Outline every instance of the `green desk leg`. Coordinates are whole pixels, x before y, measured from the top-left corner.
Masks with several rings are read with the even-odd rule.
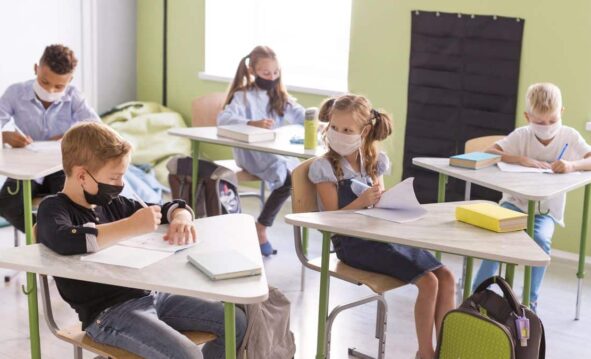
[[[235,305],[232,303],[228,303],[224,302],[225,333],[225,359],[236,359],[236,339],[235,316]]]
[[[523,300],[523,304],[528,307],[530,303],[531,283],[531,270],[532,270],[531,266],[525,266],[524,271],[524,279]],[[533,239],[534,235],[535,211],[536,201],[529,200],[528,203],[528,215],[527,232],[529,236]]]
[[[330,249],[330,233],[326,232],[323,232],[322,251],[321,260],[319,308],[318,321],[317,346],[316,359],[325,359],[326,355],[325,351],[327,338],[326,337],[326,323],[328,316],[329,292],[329,275],[328,273]]]
[[[309,236],[309,232],[308,228],[304,227],[302,229],[302,247],[304,255],[307,256],[308,254],[308,245],[309,241],[308,240]]]
[[[471,257],[466,257],[466,263],[464,279],[463,298],[464,299],[468,298],[470,296],[471,292],[472,277],[473,269],[473,258]]]
[[[197,186],[198,172],[199,149],[200,145],[199,141],[191,140],[192,150],[192,181],[191,194],[192,192],[191,201],[191,205],[195,206],[194,205],[195,198]]]
[[[24,291],[28,298],[29,320],[30,339],[31,351],[31,357],[35,359],[40,359],[41,357],[39,325],[38,306],[37,294],[36,277],[35,273],[27,273],[27,289]],[[24,215],[26,240],[27,245],[34,244],[33,231],[32,204],[31,180],[23,180],[23,187]]]
[[[440,173],[439,172],[438,187],[438,192],[437,203],[441,203],[445,202],[445,198],[446,192],[445,194],[447,179],[447,175]],[[441,252],[437,251],[436,250],[435,255],[438,260],[441,260]]]
[[[578,281],[577,291],[576,306],[575,320],[579,320],[580,316],[580,310],[582,291],[582,286],[583,280],[585,273],[585,266],[586,244],[588,230],[589,210],[589,201],[591,189],[591,183],[585,186],[583,209],[582,220],[580,243],[578,269],[577,273]]]

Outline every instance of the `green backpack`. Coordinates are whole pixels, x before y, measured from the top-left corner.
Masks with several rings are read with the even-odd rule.
[[[509,284],[499,276],[486,279],[476,290],[474,294],[463,302],[458,309],[450,311],[444,318],[438,342],[437,353],[437,358],[444,359],[545,359],[545,337],[542,323],[535,313],[518,302]],[[497,284],[503,292],[503,297],[486,288],[493,284]],[[525,328],[529,322],[529,330]]]

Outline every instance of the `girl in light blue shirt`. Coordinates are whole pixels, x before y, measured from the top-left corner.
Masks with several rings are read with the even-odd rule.
[[[281,80],[281,73],[279,63],[273,50],[265,46],[257,46],[246,56],[240,62],[235,77],[229,91],[224,110],[218,115],[217,120],[218,125],[246,124],[253,126],[270,129],[277,128],[287,124],[303,124],[305,109],[289,96]],[[234,157],[238,165],[248,172],[262,179],[272,191],[259,216],[256,225],[262,254],[266,256],[276,253],[267,237],[266,228],[271,226],[282,205],[291,194],[291,170],[298,164],[297,160],[280,155],[240,149],[234,149]]]

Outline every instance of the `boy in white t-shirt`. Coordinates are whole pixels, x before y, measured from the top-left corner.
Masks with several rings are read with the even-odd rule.
[[[530,86],[527,91],[525,117],[529,125],[517,128],[506,137],[495,144],[486,152],[501,154],[503,162],[518,164],[523,166],[552,169],[555,173],[563,173],[586,170],[591,170],[591,147],[575,129],[562,125],[561,116],[563,109],[560,89],[556,85],[549,83],[538,83]],[[565,207],[566,193],[556,197],[539,202],[536,210],[534,230],[534,240],[546,253],[550,254],[552,237],[556,223],[564,227],[563,219]],[[532,267],[531,296],[531,308],[535,311],[537,306],[538,295],[546,267]],[[491,261],[483,261],[479,269],[474,282],[473,290],[483,281],[497,272],[499,263]],[[523,199],[504,193],[500,203],[503,207],[522,212],[527,213],[528,201]]]

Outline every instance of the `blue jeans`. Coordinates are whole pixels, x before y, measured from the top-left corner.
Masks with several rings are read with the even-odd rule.
[[[555,227],[555,222],[549,215],[535,215],[534,232],[534,241],[548,254],[550,254],[551,248],[551,242]],[[481,264],[474,281],[472,291],[473,291],[486,279],[497,274],[499,266],[499,262],[484,260]],[[546,269],[545,265],[541,267],[532,267],[531,288],[530,302],[537,303],[540,288]],[[501,206],[515,211],[524,212],[511,203],[505,202],[500,205]]]
[[[144,297],[131,300],[107,309],[101,313],[86,330],[87,335],[97,342],[119,347],[143,357],[153,359],[220,359],[225,357],[224,330],[224,311],[223,304],[219,302],[213,302],[195,298],[163,293],[154,293]],[[179,331],[198,331],[211,332],[219,337],[214,341],[206,344],[203,348],[203,352]],[[240,345],[246,330],[246,317],[243,311],[236,308],[236,344]]]

